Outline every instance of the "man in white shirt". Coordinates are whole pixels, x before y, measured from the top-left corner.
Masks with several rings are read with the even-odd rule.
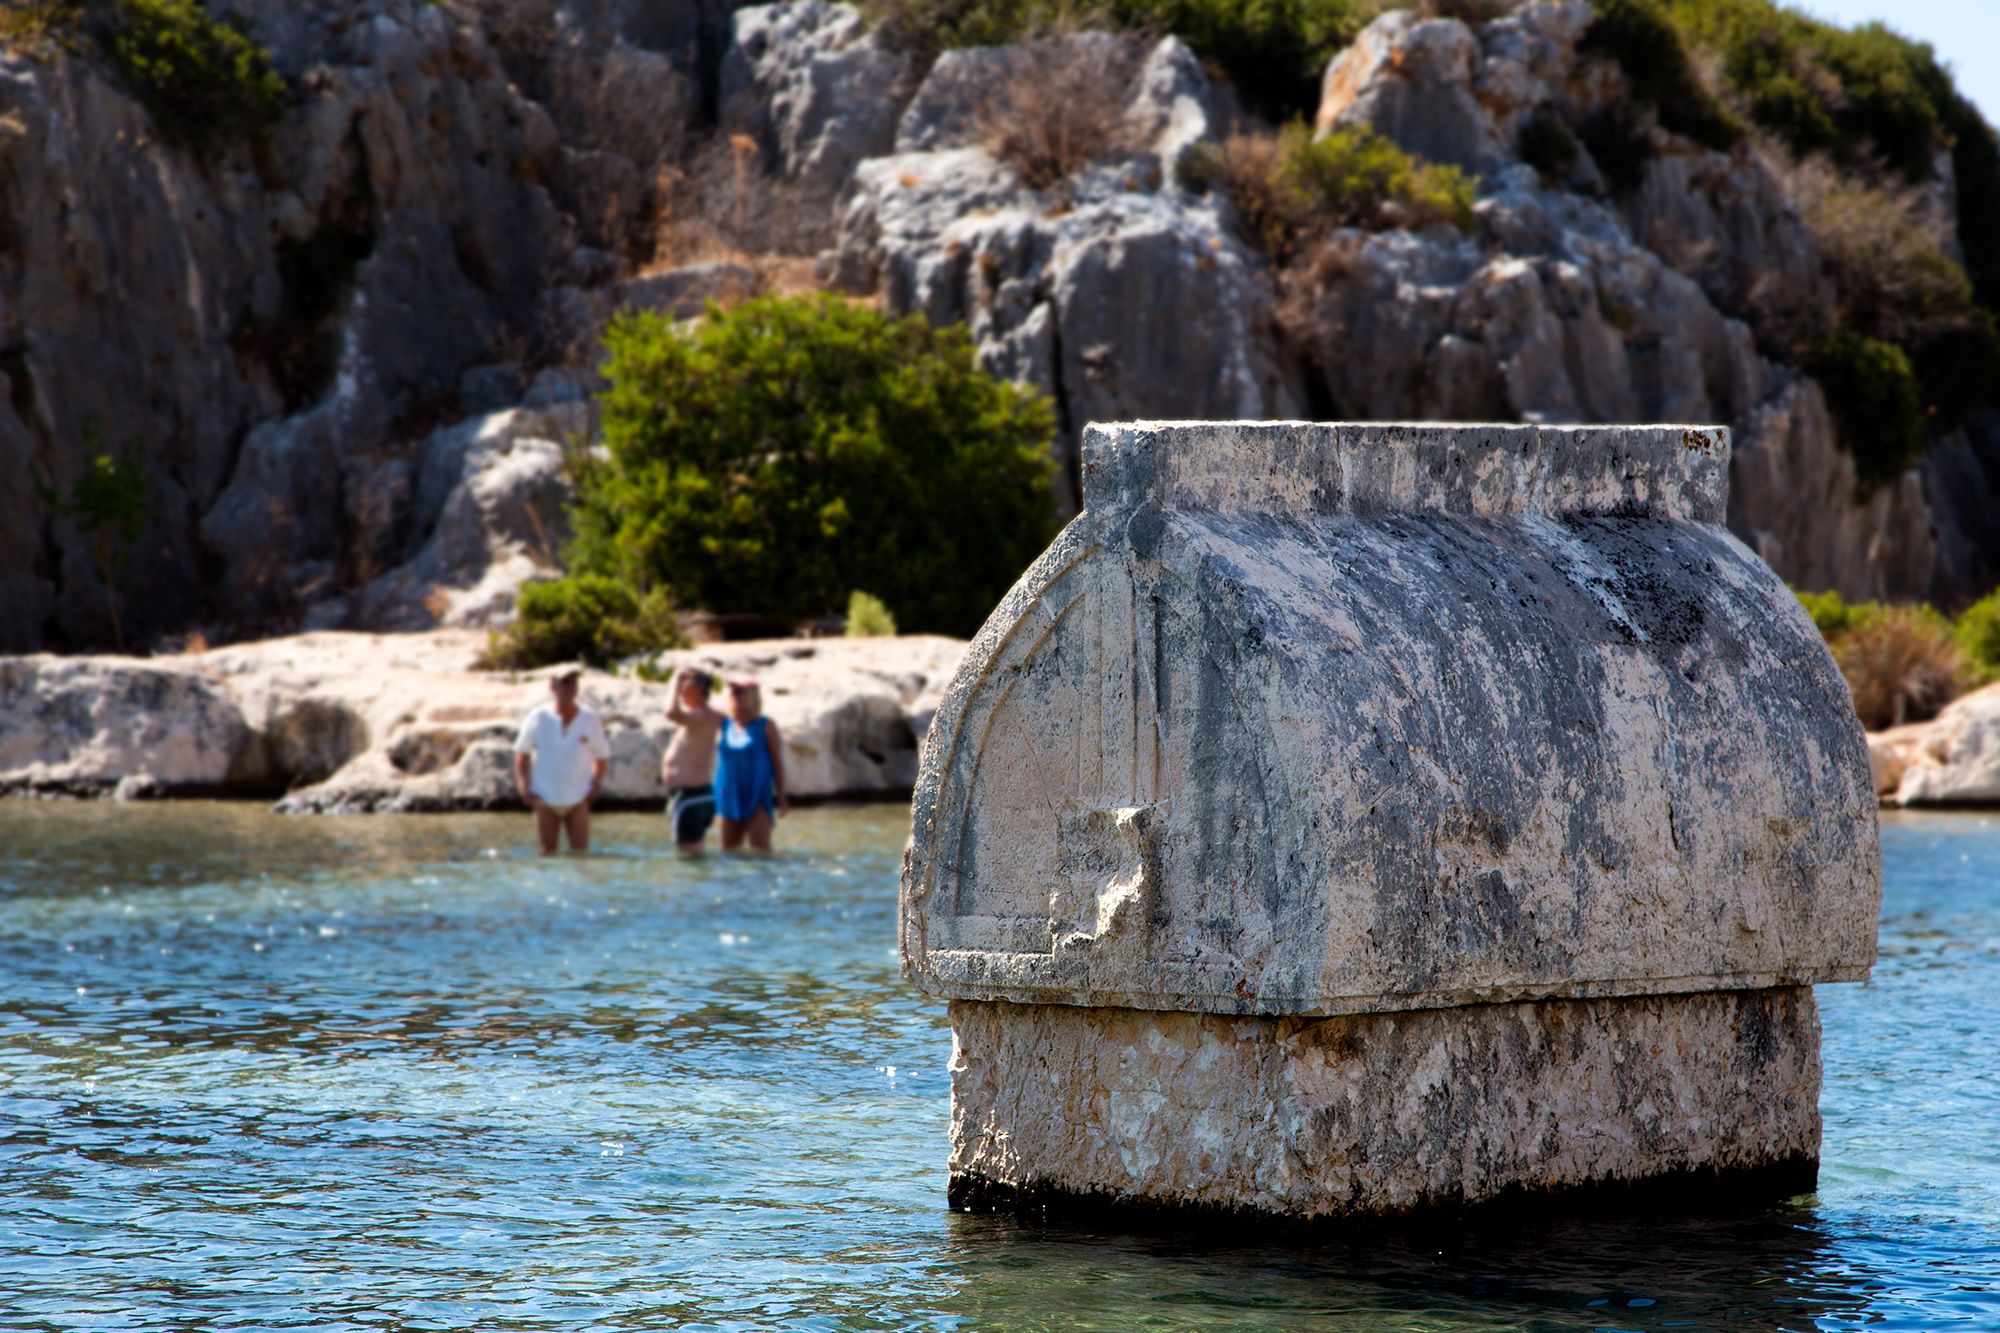
[[[580,670],[571,667],[551,680],[552,706],[539,706],[524,719],[515,744],[517,781],[522,799],[533,809],[542,855],[556,853],[560,834],[566,832],[572,853],[587,852],[590,828],[590,806],[599,795],[611,752],[601,719],[595,711],[578,703]]]

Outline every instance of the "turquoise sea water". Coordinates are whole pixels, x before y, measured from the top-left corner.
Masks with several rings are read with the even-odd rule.
[[[543,864],[524,853],[524,819],[282,819],[244,806],[14,804],[0,815],[0,1329],[1205,1329],[1363,1330],[2000,1329],[2000,817],[1889,817],[1882,957],[1872,984],[1824,988],[1826,1159],[1818,1196],[1722,1217],[1601,1218],[1477,1225],[1422,1237],[1354,1235],[1286,1239],[1044,1230],[945,1210],[948,1039],[940,1009],[899,982],[894,955],[895,884],[906,813],[897,807],[804,811],[784,823],[778,860],[677,862],[658,817],[601,819],[599,857]]]

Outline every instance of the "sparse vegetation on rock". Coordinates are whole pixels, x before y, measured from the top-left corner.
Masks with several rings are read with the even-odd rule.
[[[122,84],[146,107],[163,135],[183,146],[210,149],[263,133],[282,115],[291,93],[286,81],[272,69],[269,54],[234,17],[213,15],[196,0],[12,0],[0,18],[0,43],[23,48],[51,42],[74,48],[89,42],[100,51]]]
[[[1294,122],[1276,134],[1237,133],[1202,149],[1193,160],[1192,184],[1222,189],[1233,202],[1246,237],[1266,253],[1281,259],[1299,253],[1340,226],[1379,230],[1392,227],[1423,228],[1447,223],[1469,233],[1474,225],[1475,182],[1457,167],[1422,162],[1385,136],[1363,127],[1343,128],[1317,138],[1304,122]]]

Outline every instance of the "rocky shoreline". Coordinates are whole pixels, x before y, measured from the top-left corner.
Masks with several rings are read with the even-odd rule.
[[[548,672],[493,672],[475,666],[486,636],[466,629],[400,634],[325,631],[182,654],[150,657],[29,655],[0,657],[0,796],[144,799],[211,797],[269,800],[290,813],[439,812],[516,808],[510,745],[521,715],[545,696]],[[686,664],[763,681],[767,709],[785,734],[793,792],[800,800],[903,799],[914,785],[920,748],[937,701],[966,650],[964,642],[934,635],[871,639],[779,639],[702,647],[662,655],[662,671]],[[1934,720],[1869,735],[1877,792],[1888,807],[2000,806],[2000,684],[1966,695]],[[666,684],[592,671],[584,679],[584,700],[602,713],[615,751],[603,796],[607,808],[650,807],[665,800],[657,765],[669,736]]]
[[[548,672],[491,672],[475,666],[486,637],[474,631],[446,630],[419,634],[313,633],[156,658],[32,655],[0,658],[0,795],[123,798],[228,797],[276,800],[278,810],[295,813],[434,812],[516,808],[511,743],[522,714],[546,697]],[[785,735],[792,793],[801,800],[900,798],[913,786],[921,738],[966,645],[941,636],[867,639],[770,640],[704,647],[662,655],[662,672],[687,664],[761,680],[766,707]],[[657,767],[668,737],[668,685],[592,670],[583,681],[583,701],[601,711],[614,752],[603,797],[610,808],[656,806],[666,798]]]
[[[1958,699],[1932,720],[1869,734],[1868,738],[1877,791],[1884,804],[1905,807],[2000,807],[2000,684],[1993,684]]]

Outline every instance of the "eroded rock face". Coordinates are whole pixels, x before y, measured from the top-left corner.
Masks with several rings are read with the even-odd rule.
[[[137,449],[150,475],[154,517],[125,566],[120,587],[134,637],[211,618],[247,625],[278,623],[371,575],[372,508],[393,500],[403,420],[450,407],[464,372],[535,329],[545,288],[575,279],[575,255],[593,246],[612,263],[592,281],[618,277],[616,249],[647,214],[655,171],[699,106],[692,72],[561,5],[438,5],[416,0],[257,0],[235,5],[298,94],[266,145],[222,144],[196,150],[162,141],[145,111],[90,62],[54,51],[35,59],[0,55],[0,464],[0,649],[110,640],[106,600],[82,533],[45,513],[30,484],[38,473],[61,490],[93,452]],[[511,47],[508,20],[532,29]]]
[[[512,409],[472,419],[432,435],[418,455],[411,505],[415,535],[422,543],[410,560],[370,582],[351,596],[321,605],[313,614],[328,626],[382,631],[495,626],[510,618],[520,584],[555,569],[568,529],[566,506],[572,495],[564,449],[580,447],[588,429],[588,408],[579,403],[536,409]]]
[[[1949,489],[1915,474],[1863,495],[1817,384],[1761,352],[1830,313],[1833,297],[1816,241],[1763,163],[1748,154],[1721,155],[1660,134],[1634,188],[1603,204],[1604,175],[1581,142],[1563,179],[1546,183],[1518,159],[1521,131],[1536,114],[1579,124],[1620,90],[1577,62],[1575,48],[1592,16],[1586,4],[1538,0],[1481,27],[1400,12],[1383,16],[1327,69],[1318,121],[1322,130],[1365,124],[1428,159],[1456,164],[1482,176],[1478,236],[1343,233],[1330,242],[1301,302],[1303,333],[1326,392],[1343,416],[1385,419],[1515,419],[1541,422],[1716,421],[1735,431],[1730,526],[1792,583],[1856,597],[1904,599],[1959,594],[1979,542],[1960,540],[1943,550],[1936,536]],[[1967,472],[1956,455],[1925,472]]]
[[[177,664],[159,665],[132,660],[32,656],[0,659],[0,793],[23,791],[96,795],[112,794],[122,779],[162,776],[169,783],[191,793],[223,790],[234,776],[237,757],[250,740],[250,732],[235,701],[212,681]]]
[[[1724,526],[1730,445],[1719,428],[1136,423],[1086,432],[1085,509],[1011,591],[975,639],[939,709],[916,791],[900,918],[904,972],[921,990],[954,1001],[954,1171],[962,1200],[1053,1192],[1318,1217],[1477,1202],[1502,1194],[1718,1171],[1795,1186],[1817,1157],[1817,1025],[1804,984],[1864,978],[1873,962],[1881,877],[1869,753],[1834,661],[1790,590]]]
[[[786,0],[737,10],[732,17],[733,39],[720,69],[721,113],[724,128],[751,136],[783,174],[832,194],[844,186],[861,160],[888,152],[894,144],[899,107],[912,80],[908,60],[869,31],[855,6],[817,0]]]
[[[157,659],[36,656],[0,659],[0,791],[114,795],[122,786],[151,795],[284,794],[282,809],[307,812],[406,811],[507,808],[517,804],[511,745],[522,716],[547,698],[547,672],[520,675],[477,670],[483,634],[448,630],[405,634],[316,633]],[[682,664],[761,680],[767,710],[785,738],[790,792],[802,798],[899,795],[915,782],[919,744],[964,644],[950,639],[916,637],[752,642],[665,655],[664,671]],[[614,804],[654,805],[665,798],[657,769],[673,728],[665,719],[670,687],[591,671],[583,684],[583,701],[601,712],[614,750],[604,794]]]
[[[965,320],[989,369],[1051,393],[1059,415],[1068,507],[1076,507],[1076,442],[1087,421],[1136,417],[1288,416],[1298,411],[1293,376],[1275,341],[1272,292],[1261,261],[1230,233],[1220,203],[1182,189],[1176,167],[1190,147],[1214,133],[1212,95],[1199,64],[1181,42],[1167,38],[1148,51],[1128,53],[1134,69],[1124,113],[1140,150],[1084,169],[1048,195],[1025,187],[1014,168],[977,145],[976,111],[1016,66],[1006,50],[967,49],[943,56],[903,115],[895,154],[862,163],[831,262],[837,279],[854,290],[879,290],[890,310],[921,312],[935,323]],[[1073,43],[1118,43],[1104,34],[1079,34]]]
[[[952,1200],[972,1209],[1047,1202],[1060,1211],[1081,1195],[1103,1202],[1257,1212],[1309,1219],[1473,1206],[1508,1195],[1553,1193],[1581,1181],[1614,1184],[1678,1177],[1702,1179],[1712,1198],[1732,1172],[1755,1173],[1776,1196],[1811,1190],[1820,1142],[1818,1014],[1810,987],[1681,996],[1525,1003],[1311,1020],[952,1001]]]

